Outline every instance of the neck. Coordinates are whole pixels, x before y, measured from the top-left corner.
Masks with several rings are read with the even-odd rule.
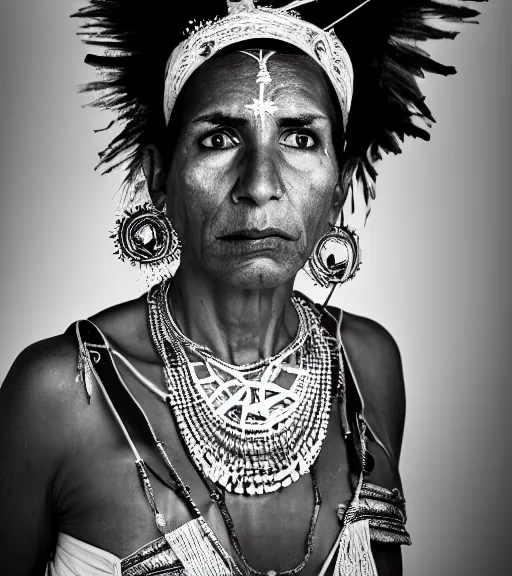
[[[184,334],[196,343],[207,346],[216,357],[231,364],[238,365],[254,362],[274,355],[286,346],[294,337],[298,328],[298,318],[291,300],[293,289],[293,281],[275,288],[260,290],[237,289],[212,279],[200,277],[190,269],[180,268],[170,289],[170,304],[173,315]]]

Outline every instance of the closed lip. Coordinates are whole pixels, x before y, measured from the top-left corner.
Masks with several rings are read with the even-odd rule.
[[[257,240],[259,239],[275,237],[291,241],[296,239],[294,236],[278,228],[266,228],[261,230],[255,229],[244,229],[236,230],[220,236],[218,238],[222,240],[229,240],[233,241],[238,240]]]

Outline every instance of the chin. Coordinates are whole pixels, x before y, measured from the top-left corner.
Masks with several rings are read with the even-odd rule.
[[[261,258],[257,260],[245,263],[231,263],[221,267],[221,269],[217,270],[215,276],[224,283],[234,288],[249,290],[256,290],[273,289],[293,281],[300,268],[300,264],[295,268],[290,262],[284,263],[275,261],[271,259]]]

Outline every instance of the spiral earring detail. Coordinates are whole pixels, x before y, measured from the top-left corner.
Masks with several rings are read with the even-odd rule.
[[[320,238],[315,247],[306,265],[305,270],[316,283],[325,288],[341,284],[353,278],[360,266],[361,260],[358,235],[351,228],[331,225],[331,231]]]
[[[116,248],[115,252],[122,261],[128,261],[131,265],[140,267],[150,285],[172,276],[173,265],[179,260],[180,252],[180,243],[177,235],[169,219],[165,213],[155,208],[152,203],[146,203],[127,210],[116,222],[116,227],[111,236],[114,241]]]

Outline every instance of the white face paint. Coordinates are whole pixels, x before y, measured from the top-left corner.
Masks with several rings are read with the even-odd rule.
[[[261,128],[264,129],[267,114],[273,117],[277,109],[277,107],[272,100],[265,100],[265,86],[271,83],[272,80],[267,68],[267,62],[269,58],[275,54],[275,51],[271,51],[264,56],[263,54],[263,50],[260,50],[259,57],[249,52],[243,51],[240,52],[255,59],[259,65],[259,71],[256,79],[256,83],[259,84],[259,99],[253,99],[253,103],[245,106],[247,109],[252,110],[257,120],[259,117],[261,124]]]

